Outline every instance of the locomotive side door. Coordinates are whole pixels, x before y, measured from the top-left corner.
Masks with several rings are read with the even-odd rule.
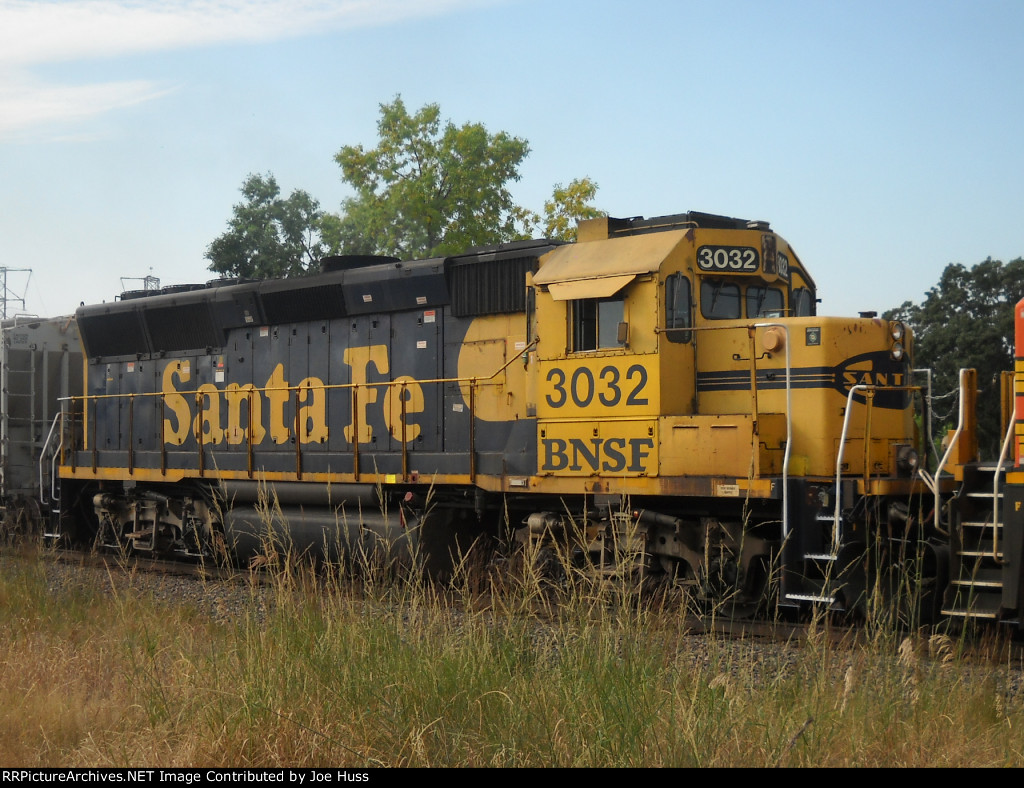
[[[389,451],[390,442],[388,428],[384,417],[385,383],[390,379],[392,366],[390,355],[390,316],[387,312],[352,316],[343,321],[337,336],[332,335],[331,363],[332,383],[346,386],[343,395],[334,394],[333,399],[343,403],[344,417],[333,404],[330,415],[332,451],[343,451],[353,458],[358,450],[360,474],[374,471],[395,473],[393,461],[376,453]],[[338,423],[344,423],[340,443],[336,434]]]
[[[136,389],[135,361],[113,361],[102,365],[99,369],[102,375],[102,389],[96,392],[106,395],[95,401],[97,425],[106,425],[106,429],[96,428],[95,437],[99,451],[114,451],[119,453],[114,456],[108,456],[107,464],[127,467],[128,462],[127,451],[130,447],[130,409],[128,394],[135,393]],[[127,369],[132,369],[127,382],[125,378]]]
[[[659,287],[658,314],[659,333],[658,348],[659,363],[662,369],[661,413],[666,416],[690,415],[696,411],[695,346],[699,333],[691,330],[694,324],[694,292],[692,276],[688,270],[676,270],[667,272]]]
[[[353,316],[330,321],[329,346],[326,356],[326,375],[323,379],[330,386],[328,398],[328,449],[330,456],[330,471],[338,473],[353,473],[353,438],[350,434],[353,416],[352,391],[348,386],[353,382],[348,352],[349,347],[363,345],[358,328],[362,318]]]
[[[233,386],[225,396],[225,430],[223,451],[241,456],[247,453],[250,427],[250,406],[257,413],[255,401],[259,394],[248,390],[253,384],[262,385],[254,380],[253,367],[253,333],[258,329],[250,326],[232,332],[224,348],[223,367],[215,370],[215,382],[218,387]],[[244,457],[234,458],[231,467],[244,467]]]
[[[291,324],[260,326],[255,329],[253,338],[252,367],[253,381],[259,396],[261,413],[255,414],[253,434],[250,439],[253,445],[254,465],[257,470],[292,472],[295,467],[294,449],[291,442],[294,420],[294,412],[290,398],[281,404],[283,397],[282,386],[294,382],[295,375],[290,366],[290,337],[295,326]]]
[[[407,385],[390,387],[383,400],[390,437],[389,450],[401,452],[403,437],[409,451],[430,452],[438,450],[440,429],[441,383],[437,382],[442,376],[441,361],[443,347],[438,310],[429,310],[396,313],[392,315],[391,345],[391,379],[407,381]],[[404,433],[403,428],[403,405],[404,409]]]
[[[150,413],[151,398],[138,396],[147,390],[146,372],[149,361],[138,359],[133,361],[127,361],[122,364],[119,374],[119,394],[121,430],[120,446],[131,454],[125,456],[125,464],[133,468],[138,459],[136,453],[145,447],[145,424]]]
[[[295,370],[291,384],[301,387],[293,399],[299,410],[296,426],[296,439],[301,442],[301,452],[304,457],[303,467],[312,470],[326,470],[320,465],[322,456],[328,452],[328,411],[330,396],[325,386],[329,378],[327,367],[331,340],[330,323],[326,318],[305,323],[300,337],[293,337],[291,352],[292,365]]]

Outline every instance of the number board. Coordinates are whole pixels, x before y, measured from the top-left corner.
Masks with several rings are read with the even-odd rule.
[[[760,271],[760,252],[753,247],[706,245],[698,248],[697,253],[697,264],[701,270],[746,273],[756,273]]]
[[[600,358],[542,363],[540,393],[538,405],[540,417],[594,417],[651,414],[657,413],[659,384],[656,364],[649,368],[636,356],[624,358]]]
[[[762,272],[761,261],[761,254],[757,248],[744,246],[704,245],[697,249],[697,265],[703,271],[712,272],[754,274]],[[775,274],[784,279],[788,279],[788,258],[783,252],[771,256],[775,259],[766,262],[764,274]]]

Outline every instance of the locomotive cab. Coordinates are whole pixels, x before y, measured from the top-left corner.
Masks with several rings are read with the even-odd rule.
[[[916,451],[909,338],[901,325],[870,318],[826,318],[815,315],[815,284],[790,246],[764,223],[690,213],[652,219],[600,219],[581,225],[577,243],[548,251],[533,278],[536,343],[532,371],[536,384],[538,490],[562,493],[583,491],[595,497],[620,495],[629,512],[607,516],[603,543],[590,545],[604,565],[612,562],[606,544],[630,542],[628,531],[639,527],[643,570],[685,579],[708,597],[762,600],[770,565],[784,554],[784,597],[795,604],[814,598],[840,604],[831,575],[841,576],[865,547],[867,526],[861,521],[845,534],[839,513],[864,496],[904,495],[914,488],[912,457]],[[851,581],[844,578],[847,597],[857,595],[865,580]]]
[[[814,283],[789,245],[762,223],[696,213],[648,220],[599,219],[581,226],[579,243],[554,249],[544,256],[533,280],[536,302],[539,474],[551,476],[671,477],[762,476],[782,474],[787,447],[793,475],[831,476],[838,465],[852,475],[893,475],[899,449],[915,443],[910,403],[911,380],[910,348],[901,326],[876,319],[821,318],[815,315]],[[864,407],[853,412],[842,447],[839,439],[853,387],[857,405],[871,401],[871,425]]]

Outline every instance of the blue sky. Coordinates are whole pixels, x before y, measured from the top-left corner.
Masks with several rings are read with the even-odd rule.
[[[410,110],[438,102],[444,119],[482,124],[529,140],[531,151],[512,190],[519,203],[538,211],[556,184],[587,175],[599,184],[596,205],[614,216],[652,216],[695,210],[766,220],[791,243],[818,283],[822,314],[853,314],[922,300],[947,264],[1024,257],[1024,59],[1024,1],[800,0],[629,0],[262,0],[0,0],[0,266],[8,268],[7,293],[35,315],[69,314],[81,302],[109,301],[150,274],[166,285],[212,280],[205,247],[225,229],[248,173],[273,173],[285,194],[300,187],[335,212],[348,192],[333,157],[344,144],[375,145],[379,105],[401,95]]]

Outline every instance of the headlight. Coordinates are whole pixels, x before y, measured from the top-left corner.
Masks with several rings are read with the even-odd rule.
[[[903,346],[901,342],[895,342],[891,348],[891,355],[894,360],[898,361],[902,360],[904,354],[904,350]]]
[[[901,341],[905,332],[905,326],[900,322],[893,322],[890,327],[891,335],[893,339],[897,342]]]
[[[905,475],[912,475],[916,472],[919,462],[919,458],[917,452],[912,447],[906,446],[899,447],[896,458],[898,470]]]

